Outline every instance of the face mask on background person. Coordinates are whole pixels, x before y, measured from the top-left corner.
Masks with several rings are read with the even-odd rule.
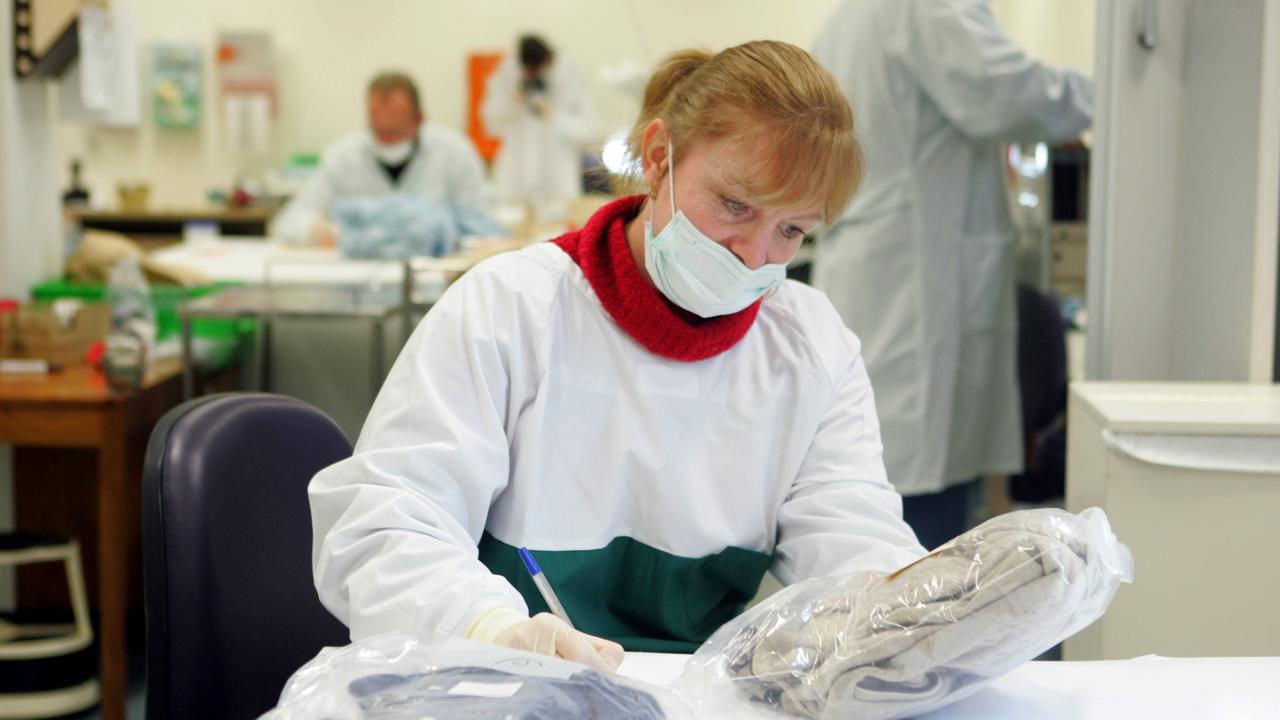
[[[381,163],[392,166],[399,165],[407,161],[414,152],[415,144],[411,139],[395,143],[387,144],[375,141],[374,146],[374,154]]]
[[[652,205],[649,218],[645,223],[645,267],[656,286],[671,302],[699,316],[706,318],[737,313],[785,281],[786,264],[766,264],[755,270],[750,269],[730,251],[701,232],[674,203],[674,169],[673,146],[668,143],[668,174],[672,213],[671,221],[656,236],[652,229]]]

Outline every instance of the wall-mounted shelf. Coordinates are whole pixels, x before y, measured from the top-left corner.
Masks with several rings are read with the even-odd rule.
[[[14,72],[18,78],[60,76],[78,55],[78,19],[81,8],[86,6],[105,7],[105,2],[82,0],[12,0]]]

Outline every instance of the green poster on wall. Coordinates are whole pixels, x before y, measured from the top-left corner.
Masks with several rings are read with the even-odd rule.
[[[201,110],[201,57],[199,47],[191,44],[155,43],[153,47],[153,65],[151,94],[153,119],[157,127],[172,129],[192,129],[198,127]]]

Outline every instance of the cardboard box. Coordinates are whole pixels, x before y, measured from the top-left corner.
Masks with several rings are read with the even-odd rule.
[[[3,338],[8,347],[3,349],[5,356],[39,358],[63,366],[81,363],[89,347],[95,342],[104,338],[111,331],[111,310],[108,304],[84,304],[64,327],[50,305],[23,305],[17,312],[6,314],[8,325],[3,333]]]

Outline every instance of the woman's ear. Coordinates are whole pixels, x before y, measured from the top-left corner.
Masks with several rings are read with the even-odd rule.
[[[665,176],[669,163],[669,135],[664,120],[656,118],[648,124],[643,134],[641,145],[641,153],[642,171],[651,196],[655,194],[659,183]]]

